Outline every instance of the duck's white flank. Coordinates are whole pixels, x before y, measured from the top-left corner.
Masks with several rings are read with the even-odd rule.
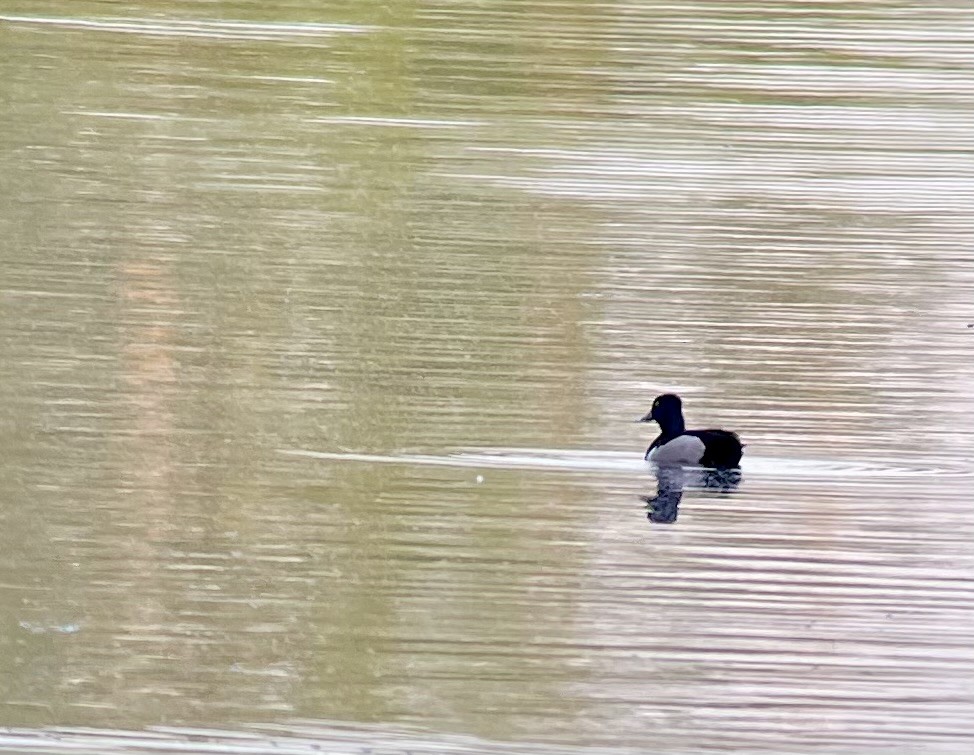
[[[660,465],[694,465],[699,463],[705,452],[705,445],[700,438],[688,435],[681,435],[658,447],[652,449],[646,457],[647,461]]]

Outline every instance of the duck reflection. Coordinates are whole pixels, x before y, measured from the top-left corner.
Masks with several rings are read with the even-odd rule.
[[[725,493],[733,492],[740,484],[742,477],[740,468],[720,469],[686,468],[681,466],[660,466],[656,468],[657,474],[657,493],[655,497],[639,496],[647,505],[647,516],[650,522],[671,524],[677,520],[681,500],[686,487],[710,489]]]

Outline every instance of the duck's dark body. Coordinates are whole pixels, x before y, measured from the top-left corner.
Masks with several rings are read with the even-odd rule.
[[[677,459],[680,463],[697,464],[701,466],[715,468],[730,468],[739,466],[743,451],[743,447],[738,436],[733,432],[717,429],[686,431],[678,436],[667,436],[661,433],[647,449],[645,458],[650,459],[651,454],[655,457],[665,458],[665,446],[682,437],[689,437],[699,440],[702,445],[702,450],[693,460],[694,444],[685,446],[686,453],[677,454],[687,460]]]
[[[655,421],[660,425],[661,433],[647,449],[645,458],[661,466],[672,465],[697,465],[719,469],[731,469],[739,466],[744,447],[736,433],[720,429],[686,430],[682,412],[682,403],[678,395],[664,394],[655,399],[651,411],[639,421]]]

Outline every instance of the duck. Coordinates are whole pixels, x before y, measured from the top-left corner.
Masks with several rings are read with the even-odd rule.
[[[686,430],[681,398],[674,394],[661,394],[654,399],[650,412],[636,421],[641,422],[657,422],[661,431],[648,448],[644,459],[659,466],[695,465],[722,470],[739,468],[744,446],[736,433],[720,429]]]

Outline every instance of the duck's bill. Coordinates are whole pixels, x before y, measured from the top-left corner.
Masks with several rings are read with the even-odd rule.
[[[639,423],[644,422],[650,422],[654,421],[650,413],[640,418],[633,421]]]

